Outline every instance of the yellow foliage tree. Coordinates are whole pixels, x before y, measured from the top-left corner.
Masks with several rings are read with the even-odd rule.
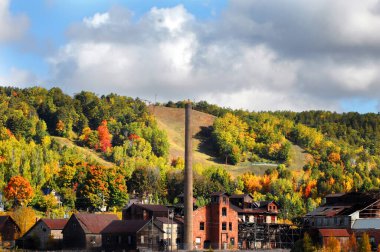
[[[322,250],[324,251],[322,252],[336,252],[341,251],[341,246],[339,241],[334,237],[328,237],[327,241],[325,245]]]
[[[362,238],[359,243],[358,246],[358,252],[370,252],[372,251],[371,246],[369,239],[369,237],[367,233],[364,233],[362,236]]]
[[[261,180],[261,178],[251,173],[244,173],[241,178],[244,184],[244,187],[248,192],[253,194],[254,192],[259,191],[262,189]]]
[[[11,215],[14,220],[20,228],[21,232],[20,234],[21,236],[23,235],[36,223],[37,219],[36,215],[34,211],[31,207],[23,206],[22,206],[12,211]]]

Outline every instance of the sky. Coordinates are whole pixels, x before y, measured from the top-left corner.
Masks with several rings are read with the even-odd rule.
[[[86,90],[100,95],[114,93],[158,102],[177,101],[187,99],[197,102],[203,100],[225,107],[258,111],[267,110],[328,110],[340,112],[356,111],[361,113],[378,112],[380,107],[380,1],[376,0],[285,0],[193,0],[189,1],[159,0],[0,0],[0,85],[22,87],[41,86],[46,88],[59,87],[70,95]]]

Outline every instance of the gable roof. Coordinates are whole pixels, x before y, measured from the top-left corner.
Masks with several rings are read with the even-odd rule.
[[[41,219],[41,221],[45,223],[51,230],[62,230],[68,221],[68,219]]]
[[[0,216],[0,231],[3,228],[7,221],[8,220],[9,220],[15,224],[13,225],[16,225],[19,230],[19,227],[18,226],[11,216],[7,215],[3,215],[5,216]]]
[[[99,233],[108,225],[113,221],[118,219],[117,215],[111,214],[98,214],[82,213],[73,214],[73,216],[77,219],[85,233],[92,233],[94,234]]]
[[[101,231],[102,234],[121,233],[135,233],[142,229],[143,227],[149,223],[150,223],[150,220],[114,220]]]

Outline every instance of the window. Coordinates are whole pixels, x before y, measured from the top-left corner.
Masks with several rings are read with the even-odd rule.
[[[141,244],[144,244],[144,237],[145,236],[141,235],[140,240]]]
[[[122,236],[120,234],[118,237],[118,244],[121,244],[122,242]]]
[[[226,222],[223,222],[222,225],[222,230],[227,230],[227,226]]]
[[[222,216],[227,216],[227,210],[224,206],[222,209]]]
[[[200,237],[196,237],[196,240],[195,241],[196,245],[200,245],[201,243],[201,238]]]
[[[128,244],[131,244],[132,243],[130,234],[128,237]]]
[[[225,197],[223,197],[223,203],[226,204],[227,202],[227,198]]]
[[[229,230],[232,231],[232,222],[229,222]]]
[[[234,238],[230,238],[230,243],[233,247],[235,244],[235,239]]]
[[[204,230],[204,222],[200,222],[199,230],[200,228],[200,230]]]

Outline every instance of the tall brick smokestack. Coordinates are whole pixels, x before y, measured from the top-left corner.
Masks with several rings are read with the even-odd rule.
[[[191,121],[191,117],[192,107],[190,101],[186,104],[185,111],[185,172],[184,195],[184,226],[185,230],[184,235],[184,250],[193,250],[193,184],[192,161],[192,142]]]

